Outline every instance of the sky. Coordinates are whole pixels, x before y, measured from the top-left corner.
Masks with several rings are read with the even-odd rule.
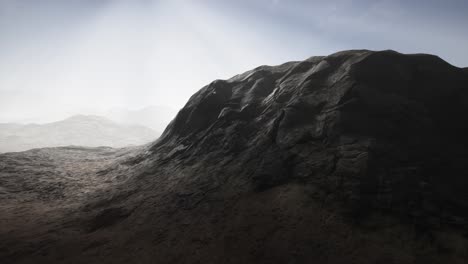
[[[293,60],[302,60],[311,56],[324,55],[347,49],[395,50],[405,53],[434,53],[457,67],[468,67],[468,0],[437,1],[341,0],[336,1],[300,0],[239,0],[235,1],[207,0],[0,0],[0,122],[50,122],[76,114],[100,114],[115,108],[138,109],[153,105],[180,109],[194,92],[215,79],[226,79],[260,65],[274,65]]]

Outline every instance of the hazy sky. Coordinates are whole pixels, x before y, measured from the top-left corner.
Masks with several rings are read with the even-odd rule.
[[[78,113],[100,113],[115,106],[135,109],[150,105],[163,105],[180,109],[194,92],[214,79],[224,79],[263,64],[277,64],[292,60],[301,60],[314,55],[324,55],[345,49],[365,48],[370,49],[394,49],[404,53],[420,52],[436,54],[454,65],[461,67],[468,67],[468,1],[429,1],[350,1],[237,0],[233,1],[207,0],[178,1],[122,0],[0,0],[0,122],[17,121],[50,121]]]

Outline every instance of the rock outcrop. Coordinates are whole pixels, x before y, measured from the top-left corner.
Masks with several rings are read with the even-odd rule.
[[[443,215],[443,211],[452,209],[463,214],[468,196],[468,168],[465,164],[468,159],[467,143],[468,119],[463,114],[468,112],[468,86],[466,74],[435,56],[425,55],[404,55],[391,51],[376,52],[362,51],[345,51],[325,57],[313,57],[302,62],[290,63],[275,67],[263,66],[226,81],[218,80],[205,87],[193,96],[169,126],[161,138],[151,149],[156,153],[165,153],[171,150],[183,150],[169,158],[195,163],[202,161],[209,163],[218,159],[234,159],[243,166],[231,166],[244,170],[238,174],[253,185],[253,189],[259,190],[294,181],[307,181],[342,202],[353,212],[367,212],[370,208],[394,211],[404,214],[417,214],[414,210],[427,209],[437,215]]]
[[[452,66],[436,56],[422,54],[406,55],[391,51],[352,50],[277,66],[262,66],[227,80],[217,80],[195,93],[158,140],[150,146],[139,148],[94,175],[112,180],[112,175],[120,175],[118,182],[94,191],[67,210],[75,213],[54,218],[58,230],[66,235],[59,238],[43,232],[41,236],[24,236],[24,231],[12,230],[1,235],[15,248],[4,254],[6,259],[22,262],[63,262],[220,263],[466,263],[468,259],[468,142],[468,75],[466,70]],[[18,236],[29,243],[29,251],[21,248]]]

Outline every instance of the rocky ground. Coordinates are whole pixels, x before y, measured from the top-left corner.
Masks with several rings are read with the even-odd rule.
[[[130,156],[135,152],[135,148],[124,149],[71,147],[51,148],[36,149],[24,152],[0,154],[0,194],[1,200],[0,213],[0,254],[13,262],[16,257],[33,252],[41,251],[43,246],[47,246],[48,241],[52,241],[66,233],[70,235],[74,232],[73,228],[67,229],[68,225],[72,225],[71,215],[79,214],[83,206],[94,193],[111,188],[124,179],[125,175],[111,174],[105,174],[105,170],[116,166],[122,167],[118,161]]]
[[[150,145],[126,149],[99,149],[69,148],[45,149],[0,155],[0,195],[1,203],[0,258],[2,263],[334,263],[468,263],[468,152],[465,148],[468,142],[468,77],[465,70],[451,66],[436,56],[419,54],[405,55],[390,51],[375,52],[355,50],[274,66],[262,66],[227,80],[217,80],[195,93],[158,140]]]

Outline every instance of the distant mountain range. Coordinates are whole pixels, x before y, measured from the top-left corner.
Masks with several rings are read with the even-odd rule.
[[[76,115],[61,121],[43,124],[24,124],[8,123],[0,124],[0,152],[11,152],[22,151],[34,148],[50,147],[67,146],[71,145],[93,147],[103,146],[116,147],[121,147],[144,144],[156,139],[161,134],[151,129],[141,125],[136,125],[122,124],[101,116],[83,115]]]

